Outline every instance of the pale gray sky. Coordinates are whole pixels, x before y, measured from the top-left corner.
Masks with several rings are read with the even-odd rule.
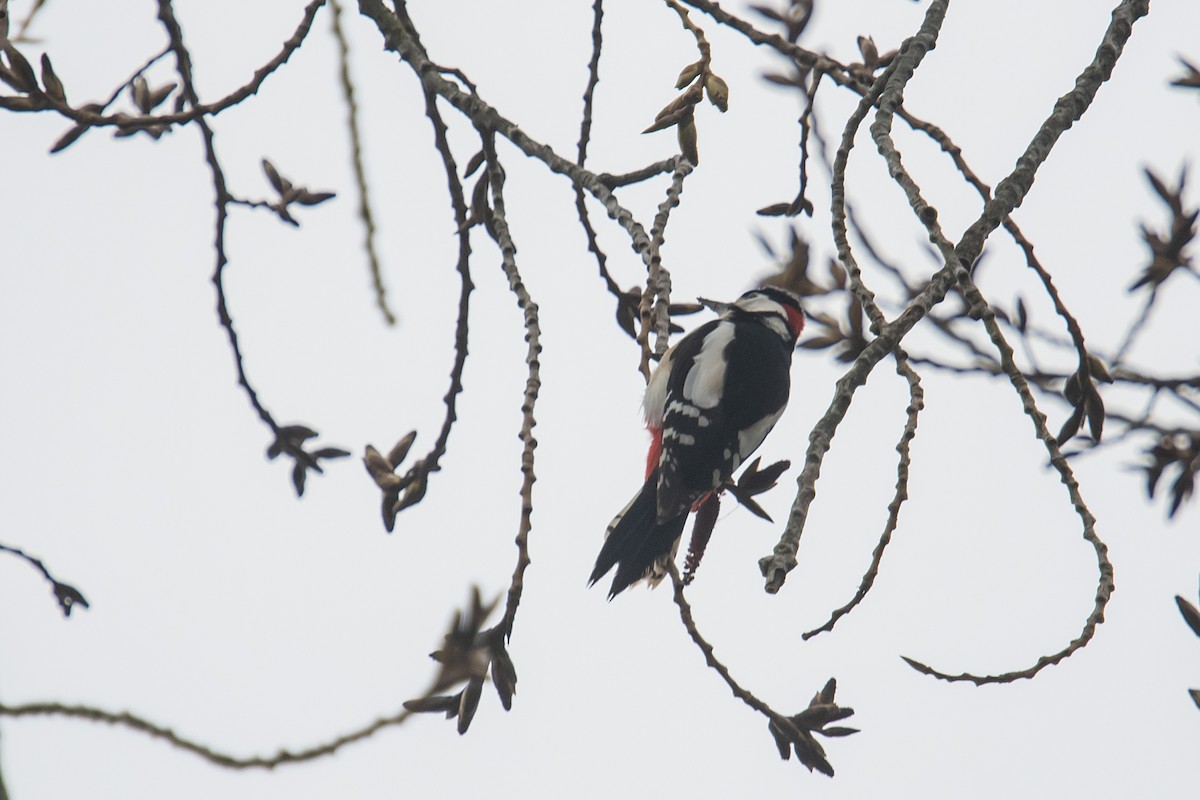
[[[607,522],[638,487],[644,455],[636,348],[617,328],[575,215],[570,185],[502,143],[509,214],[524,279],[542,310],[543,362],[530,571],[510,650],[520,677],[512,712],[504,713],[489,687],[466,737],[436,715],[412,720],[323,760],[270,772],[229,772],[129,731],[68,719],[0,720],[0,761],[13,800],[70,797],[135,799],[527,796],[720,798],[756,793],[831,797],[1186,797],[1195,794],[1200,716],[1185,689],[1200,686],[1200,646],[1174,610],[1173,594],[1195,597],[1200,558],[1196,503],[1166,524],[1162,504],[1145,502],[1136,446],[1078,461],[1080,480],[1116,567],[1116,595],[1092,645],[1032,680],[1006,686],[947,685],[911,671],[901,654],[954,673],[1018,670],[1075,638],[1093,603],[1096,559],[1008,384],[925,373],[927,407],[914,445],[911,496],[873,594],[829,635],[799,639],[853,594],[886,517],[907,393],[886,363],[860,393],[826,462],[796,568],[779,596],[764,595],[756,561],[773,547],[780,529],[727,506],[690,596],[702,630],[740,682],[785,714],[799,712],[830,675],[862,734],[826,741],[833,781],[779,760],[763,719],[733,698],[684,633],[668,591],[631,591],[611,603],[584,585]],[[68,125],[56,116],[0,114],[1,292],[0,541],[26,549],[93,604],[64,621],[38,574],[11,556],[0,561],[0,696],[7,705],[49,699],[133,712],[221,750],[244,756],[304,748],[393,712],[427,687],[442,630],[474,581],[489,595],[506,590],[517,552],[520,398],[525,378],[521,318],[487,237],[475,236],[472,336],[458,423],[426,499],[383,533],[376,490],[355,458],[335,463],[296,501],[285,464],[263,459],[269,437],[236,385],[231,356],[214,314],[211,187],[197,130],[117,141],[94,131],[54,158],[45,153]],[[341,194],[287,228],[264,212],[235,208],[228,232],[228,298],[258,393],[282,423],[303,422],[356,454],[416,429],[422,453],[441,424],[457,291],[452,218],[416,79],[352,8],[346,13],[387,285],[401,324],[386,330],[374,306],[357,223],[328,14],[322,10],[311,39],[256,97],[216,119],[217,146],[236,194],[267,197],[262,156],[295,181]],[[1138,24],[1114,75],[1084,119],[1063,137],[1016,216],[1097,350],[1112,350],[1142,300],[1125,292],[1145,260],[1136,223],[1164,219],[1141,174],[1146,164],[1170,178],[1197,153],[1200,101],[1168,86],[1181,54],[1200,61],[1200,9],[1162,1]],[[701,162],[671,218],[664,255],[678,298],[735,296],[769,269],[752,232],[782,243],[786,227],[753,211],[795,193],[798,102],[758,77],[779,62],[696,12],[732,94],[727,115],[704,106],[698,116]],[[953,3],[938,44],[909,87],[907,106],[954,137],[981,178],[996,184],[1096,49],[1112,7],[1102,2]],[[408,5],[434,61],[464,69],[486,99],[537,139],[573,159],[590,37],[590,2],[417,2]],[[656,1],[612,0],[607,7],[591,166],[618,173],[673,154],[672,132],[641,136],[695,50],[674,13]],[[31,32],[48,51],[73,103],[103,98],[164,43],[152,4],[49,2]],[[303,3],[177,2],[203,95],[214,98],[241,84],[294,29]],[[851,196],[879,245],[914,274],[930,267],[923,234],[863,131],[850,165]],[[889,49],[919,27],[925,3],[821,2],[804,45],[852,61],[858,33]],[[798,463],[840,371],[828,352],[798,353],[791,406],[761,454]],[[1196,373],[1198,282],[1186,279],[1165,297],[1135,358],[1163,374]],[[934,145],[900,130],[897,143],[952,236],[980,212]],[[997,234],[981,288],[999,304],[1021,292],[1047,326],[1052,314],[1015,249]],[[623,231],[594,214],[616,280],[631,287],[645,274]],[[822,262],[831,254],[826,173],[813,163],[815,218],[797,222]],[[824,136],[835,141],[855,98],[826,84],[818,105]],[[620,195],[648,228],[667,177]],[[794,469],[762,503],[781,520],[794,495]],[[460,165],[478,148],[468,126],[451,123]],[[1046,404],[1055,430],[1066,412]]]

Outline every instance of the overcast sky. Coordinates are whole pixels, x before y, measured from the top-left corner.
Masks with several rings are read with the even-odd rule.
[[[266,156],[292,181],[340,195],[286,226],[266,212],[235,207],[228,232],[228,298],[256,390],[281,423],[304,423],[356,457],[332,463],[296,500],[285,461],[264,458],[271,437],[245,400],[213,305],[212,190],[198,130],[116,140],[95,130],[56,157],[46,152],[68,125],[54,114],[0,114],[0,450],[0,542],[25,549],[92,602],[65,621],[40,576],[17,558],[0,557],[0,699],[7,704],[52,700],[129,711],[222,751],[244,756],[312,746],[393,712],[429,685],[442,632],[475,583],[490,597],[508,589],[520,508],[520,406],[525,377],[522,320],[490,242],[475,235],[470,355],[451,446],[422,503],[402,513],[390,537],[379,522],[378,493],[356,458],[368,442],[383,449],[414,428],[423,453],[442,422],[458,289],[453,219],[416,79],[353,8],[346,15],[385,279],[400,324],[386,328],[374,304],[359,230],[327,8],[304,47],[248,101],[215,120],[216,144],[236,195],[271,196],[258,162]],[[611,603],[584,585],[609,520],[639,486],[644,456],[636,346],[619,331],[575,215],[571,185],[500,142],[517,263],[541,312],[544,344],[530,569],[510,648],[520,679],[509,714],[488,687],[467,736],[436,715],[409,720],[325,759],[271,771],[227,771],[132,731],[70,719],[0,719],[0,765],[13,800],[65,798],[597,797],[728,797],[747,794],[826,797],[1189,797],[1200,779],[1200,713],[1185,691],[1200,686],[1200,646],[1175,611],[1174,594],[1197,598],[1200,515],[1194,502],[1167,523],[1162,502],[1145,501],[1139,441],[1077,461],[1083,492],[1115,564],[1116,594],[1092,644],[1034,679],[1004,686],[948,685],[912,671],[900,654],[953,673],[1020,670],[1078,636],[1096,593],[1096,558],[1008,383],[924,373],[927,404],[914,445],[910,498],[875,589],[831,634],[800,639],[852,596],[885,521],[908,392],[885,361],[858,395],[826,461],[796,568],[778,596],[765,595],[757,565],[781,530],[727,504],[690,596],[701,629],[739,681],[780,711],[796,714],[831,675],[860,735],[825,741],[835,779],[780,761],[763,718],[735,700],[685,634],[668,590],[632,590]],[[1136,28],[1115,73],[1083,120],[1064,135],[1016,217],[1097,351],[1112,352],[1143,300],[1125,291],[1146,261],[1137,223],[1161,227],[1166,214],[1141,175],[1147,165],[1169,178],[1198,153],[1199,98],[1166,85],[1182,72],[1177,53],[1200,64],[1200,7],[1160,1]],[[730,84],[730,111],[698,110],[700,162],[672,216],[663,253],[678,298],[732,298],[772,270],[755,234],[782,246],[788,223],[755,217],[755,208],[792,198],[796,185],[798,99],[760,79],[781,61],[694,11],[713,44],[714,69]],[[985,182],[998,183],[1097,48],[1112,7],[1102,2],[953,3],[940,38],[908,89],[906,106],[944,128]],[[563,156],[574,158],[592,23],[590,2],[412,2],[408,5],[433,61],[464,70],[485,100]],[[607,2],[591,167],[621,173],[674,154],[673,132],[642,135],[696,49],[672,10],[649,0]],[[47,3],[21,48],[32,63],[45,47],[74,104],[102,99],[166,43],[152,3]],[[296,27],[303,3],[177,2],[203,99],[241,86]],[[923,234],[863,130],[849,170],[851,199],[878,245],[913,276],[934,270]],[[825,0],[800,43],[851,62],[861,33],[887,51],[919,28],[926,3]],[[1131,357],[1161,375],[1197,373],[1199,281],[1178,277]],[[761,454],[798,463],[842,369],[828,351],[797,353],[791,406]],[[898,129],[905,160],[955,239],[981,209],[933,143]],[[996,234],[980,288],[1002,306],[1022,295],[1039,324],[1055,323],[1018,251]],[[822,265],[832,252],[825,169],[812,163],[814,218],[795,221]],[[594,214],[614,277],[625,288],[645,278],[623,230]],[[834,142],[856,98],[828,83],[818,94],[820,130]],[[647,229],[668,182],[665,175],[619,195]],[[782,520],[795,493],[794,468],[762,504]],[[478,139],[446,109],[460,166],[476,151]],[[167,62],[152,71],[152,85],[173,79]],[[1048,402],[1052,430],[1069,413]]]

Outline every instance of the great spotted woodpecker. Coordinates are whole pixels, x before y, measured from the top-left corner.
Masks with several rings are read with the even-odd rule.
[[[654,586],[667,574],[666,565],[674,558],[688,513],[706,501],[759,446],[781,416],[789,398],[791,357],[804,323],[804,314],[797,296],[775,287],[748,291],[730,305],[716,304],[721,316],[692,331],[666,352],[649,380],[642,406],[651,437],[644,486],[612,521],[589,581],[592,585],[616,566],[609,599],[644,577]]]

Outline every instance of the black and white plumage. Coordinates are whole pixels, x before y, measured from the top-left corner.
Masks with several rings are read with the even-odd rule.
[[[645,482],[639,492],[609,525],[605,541],[589,580],[593,584],[615,567],[609,598],[645,577],[654,586],[666,575],[666,565],[674,558],[688,514],[720,486],[756,450],[782,414],[789,397],[791,356],[805,320],[798,297],[775,287],[752,290],[721,309],[720,316],[692,331],[667,351],[649,380],[643,403],[647,427],[652,435]]]

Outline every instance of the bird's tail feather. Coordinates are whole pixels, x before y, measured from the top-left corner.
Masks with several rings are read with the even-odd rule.
[[[606,538],[588,583],[592,585],[616,566],[616,570],[609,594],[610,599],[648,574],[659,559],[670,554],[682,533],[687,515],[686,511],[676,517],[661,523],[657,522],[657,496],[658,470],[654,469],[640,491],[610,524]]]

